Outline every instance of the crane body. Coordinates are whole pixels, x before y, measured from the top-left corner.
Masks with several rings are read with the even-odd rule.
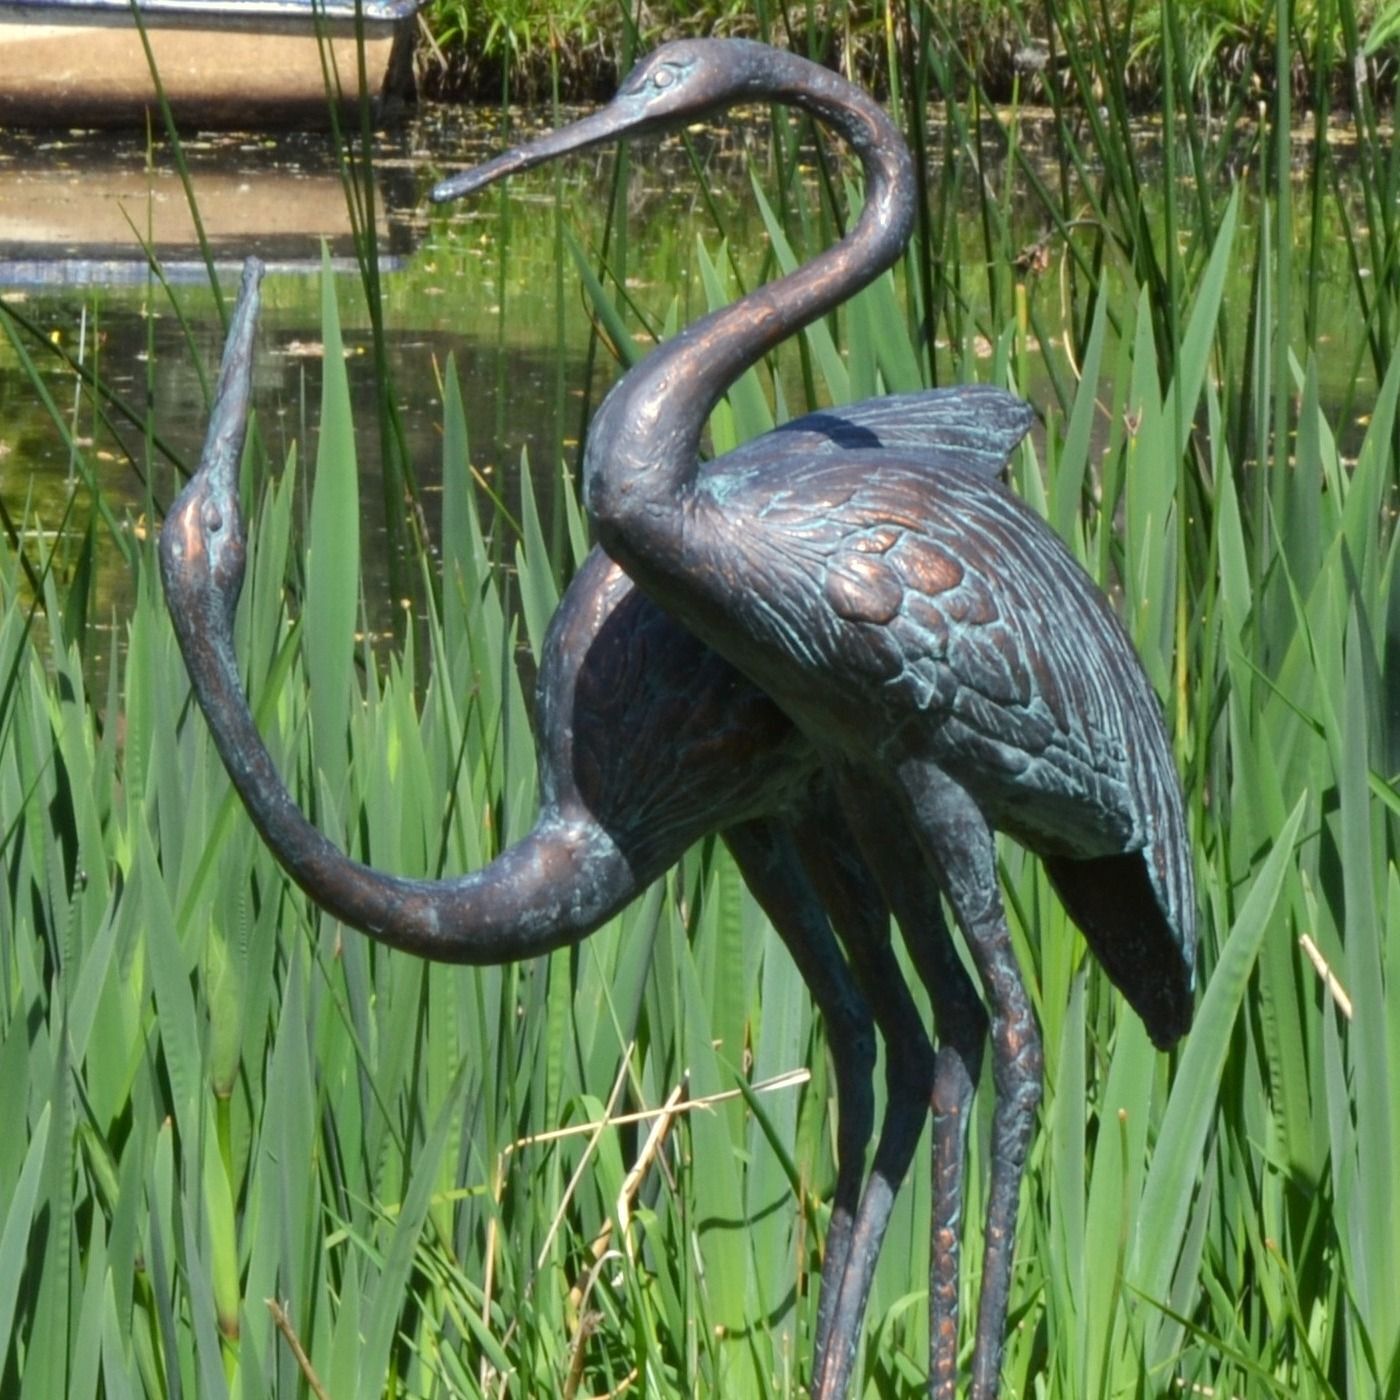
[[[647,595],[773,699],[817,752],[864,859],[891,903],[911,849],[952,907],[989,1008],[995,1102],[983,1269],[970,1395],[991,1400],[998,1386],[1019,1188],[1040,1094],[1041,1040],[1012,947],[997,880],[993,831],[1000,826],[1038,852],[1095,953],[1163,1048],[1188,1029],[1194,992],[1195,898],[1180,790],[1156,699],[1123,629],[1099,591],[1045,523],[997,483],[974,471],[930,472],[896,452],[811,457],[771,433],[733,457],[701,461],[702,429],[726,388],[769,351],[897,262],[913,226],[913,173],[906,145],[878,105],[859,89],[800,57],[746,41],[685,40],[663,46],[641,62],[606,108],[441,183],[432,197],[446,201],[577,149],[679,125],[756,98],[795,105],[838,133],[862,163],[865,203],[851,232],[796,270],[705,316],[654,351],[614,386],[591,425],[584,462],[585,505],[600,543]],[[957,1275],[962,1143],[976,1075],[975,1060],[942,1034],[934,1082],[935,1188],[930,1295],[930,1393],[952,1400],[957,1388]],[[843,1288],[831,1342],[815,1363],[814,1395],[844,1395],[859,1317]],[[950,940],[942,919],[899,923],[918,967]],[[944,994],[967,1017],[965,982]]]

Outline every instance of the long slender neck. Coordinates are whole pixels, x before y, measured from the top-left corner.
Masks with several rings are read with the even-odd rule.
[[[818,66],[790,57],[782,67],[779,86],[768,86],[762,95],[800,107],[835,129],[852,147],[864,167],[865,203],[856,225],[844,239],[792,273],[699,320],[651,354],[616,385],[600,409],[591,430],[585,466],[586,506],[606,548],[626,556],[638,545],[638,528],[645,532],[670,516],[696,474],[702,432],[708,417],[727,388],[771,349],[864,287],[898,259],[913,227],[913,178],[908,148],[881,108],[863,92]]]
[[[249,713],[237,669],[226,608],[218,597],[183,598],[167,579],[171,613],[195,691],[228,772],[265,843],[294,880],[330,914],[386,944],[437,961],[489,965],[533,956],[581,939],[641,891],[616,845],[595,825],[543,812],[533,831],[482,870],[457,879],[431,881],[401,878],[378,871],[347,857],[306,820],[283,783]]]

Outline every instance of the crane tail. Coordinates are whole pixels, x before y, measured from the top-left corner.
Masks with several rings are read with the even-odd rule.
[[[1165,908],[1153,874],[1152,851],[1138,851],[1083,860],[1059,856],[1044,857],[1044,866],[1071,917],[1083,933],[1093,953],[1143,1021],[1155,1046],[1168,1049],[1189,1029],[1193,1011],[1193,936],[1182,924],[1183,912]]]

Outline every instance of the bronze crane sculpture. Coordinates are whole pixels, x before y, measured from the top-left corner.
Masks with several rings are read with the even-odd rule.
[[[851,234],[802,267],[700,320],[650,354],[615,386],[593,420],[584,457],[584,500],[600,543],[644,592],[774,699],[819,753],[866,861],[889,896],[911,837],[959,923],[989,1006],[996,1094],[983,1266],[970,1395],[987,1400],[998,1391],[1019,1187],[1041,1087],[1041,1041],[1014,955],[997,881],[992,830],[1002,829],[1038,853],[1076,923],[1159,1047],[1172,1046],[1192,1019],[1196,906],[1180,791],[1155,697],[1124,631],[1102,594],[1039,517],[987,475],[956,467],[934,473],[898,451],[809,455],[771,434],[733,455],[701,463],[701,430],[726,388],[765,353],[868,283],[897,260],[912,228],[914,183],[907,148],[877,103],[835,75],[793,55],[744,41],[688,40],[660,47],[631,73],[607,108],[438,185],[433,198],[445,201],[575,149],[696,120],[742,101],[794,104],[836,131],[863,163],[866,204]],[[935,1188],[931,1275],[931,1393],[952,1400],[956,1386],[957,1220],[940,1179]],[[970,1084],[952,1101],[934,1088],[934,1123],[965,1120]],[[949,938],[941,923],[900,924],[912,951]],[[813,1389],[827,1395],[833,1347]]]
[[[746,881],[789,949],[826,1023],[836,1075],[838,1172],[823,1266],[814,1351],[829,1394],[843,1392],[881,1238],[937,1084],[970,1095],[985,1038],[985,1016],[947,937],[915,944],[945,1050],[935,1059],[888,942],[890,909],[910,929],[942,925],[938,895],[903,833],[905,878],[876,886],[846,831],[813,747],[770,700],[640,593],[612,561],[595,549],[570,585],[544,638],[537,691],[540,809],[533,831],[482,870],[454,880],[405,880],[352,861],[321,835],[296,807],[254,725],[240,681],[232,627],[246,559],[236,475],[247,423],[260,268],[249,264],[232,321],[204,451],[197,471],[167,515],[159,546],[166,597],[192,684],[225,766],[266,844],[299,885],[334,916],[392,947],[448,963],[500,963],[576,942],[621,909],[702,836],[721,831]],[[894,397],[807,416],[779,431],[808,455],[897,450],[934,473],[952,466],[996,476],[1031,422],[1028,407],[1012,396],[983,386]],[[874,1115],[872,1016],[887,1044],[887,1109],[867,1185],[861,1190]],[[938,1160],[954,1186],[962,1138],[945,1134]],[[849,970],[832,936],[833,923],[849,953]]]

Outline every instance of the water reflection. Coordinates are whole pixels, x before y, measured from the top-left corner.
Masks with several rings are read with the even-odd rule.
[[[197,364],[211,376],[221,348],[220,324],[196,227],[173,160],[137,139],[113,135],[0,133],[0,296],[15,313],[123,400],[136,422],[104,410],[66,365],[27,339],[66,434],[33,389],[16,349],[0,336],[0,488],[10,515],[43,541],[76,495],[74,523],[82,525],[93,504],[82,487],[84,463],[123,527],[142,533],[177,486],[177,463],[190,463],[202,436],[206,404]],[[451,355],[464,385],[476,467],[489,479],[526,450],[541,464],[555,461],[571,385],[577,383],[587,328],[575,306],[561,318],[569,337],[561,365],[554,343],[558,309],[528,287],[518,297],[497,286],[496,227],[434,237],[421,208],[428,150],[484,151],[492,129],[461,113],[378,137],[372,198],[384,285],[386,354],[409,456],[431,500],[441,452],[439,384]],[[324,247],[337,278],[351,391],[356,409],[369,576],[382,578],[383,495],[376,411],[379,390],[369,320],[358,275],[350,209],[333,143],[326,134],[203,137],[184,146],[204,237],[222,284],[231,293],[241,258],[254,252],[269,264],[257,359],[255,409],[275,461],[297,444],[303,458],[313,458],[322,369],[320,271]],[[124,615],[130,579],[113,541],[99,542],[99,613]],[[480,297],[453,294],[463,277],[491,291],[485,323],[463,324],[464,308],[483,308]],[[180,289],[172,299],[153,278],[144,247],[157,254],[164,279]],[[535,265],[525,274],[541,287],[551,285]]]
[[[148,141],[136,134],[83,131],[63,132],[6,131],[0,144],[0,250],[29,247],[47,258],[101,255],[139,257],[142,238],[154,244],[163,256],[196,251],[198,240],[176,163],[163,141]],[[341,190],[334,140],[324,133],[281,132],[273,134],[212,133],[186,139],[182,147],[206,236],[215,249],[250,241],[266,256],[301,256],[323,236],[350,252],[350,224]],[[412,180],[401,164],[391,163],[377,173],[389,206],[413,200]]]
[[[750,163],[775,206],[782,200],[765,126],[739,123],[693,132],[691,153],[674,142],[634,162],[625,222],[604,234],[614,152],[601,149],[519,179],[475,201],[429,217],[424,197],[433,180],[553,121],[547,113],[507,118],[460,108],[428,108],[412,123],[376,137],[372,204],[381,257],[386,353],[409,458],[422,487],[430,534],[441,453],[440,386],[450,355],[465,393],[473,466],[514,504],[514,467],[528,450],[538,486],[556,480],[560,461],[572,466],[585,392],[595,401],[616,370],[605,350],[587,369],[592,326],[558,225],[565,226],[592,257],[609,236],[611,258],[627,266],[626,295],[653,327],[689,320],[706,306],[694,269],[697,235],[714,251],[718,216],[747,284],[763,273],[769,246],[749,184]],[[29,345],[59,415],[118,520],[145,531],[177,484],[173,459],[190,462],[202,436],[206,406],[197,363],[211,375],[220,351],[220,323],[178,174],[167,150],[129,137],[0,133],[0,298],[128,402],[135,424],[105,416],[63,363]],[[253,251],[271,263],[258,348],[255,406],[275,461],[297,444],[302,460],[313,460],[322,368],[319,270],[323,243],[335,269],[356,418],[368,595],[376,627],[390,616],[383,539],[385,515],[370,320],[355,268],[351,218],[334,143],[322,133],[199,138],[184,147],[209,246],[230,297],[239,259]],[[35,393],[13,346],[0,336],[0,494],[14,519],[52,530],[72,493],[79,524],[92,509],[64,435]],[[1038,334],[1030,352],[1061,355],[1064,249],[1029,197],[1008,202],[1011,247],[1044,250],[1044,260],[1022,269]],[[1324,401],[1344,403],[1359,330],[1340,238],[1335,267],[1322,268],[1322,315],[1336,337],[1322,363]],[[968,202],[964,258],[953,293],[968,318],[965,346],[990,345],[986,256],[975,179],[964,170],[959,186]],[[819,157],[806,146],[787,172],[805,198],[800,223],[813,250],[829,236],[818,216]],[[99,616],[125,615],[130,574],[99,531]],[[173,302],[151,276],[136,230],[152,241],[165,269],[190,282]],[[988,134],[977,150],[980,171],[1000,191],[1000,139]],[[1023,122],[1021,146],[1054,159],[1054,129]],[[1122,291],[1126,269],[1108,261],[1104,275],[1111,299],[1132,319]],[[1041,404],[1053,399],[1043,367],[1032,361],[1028,391]],[[1075,370],[1065,357],[1055,366],[1059,383],[1073,385]],[[1244,283],[1225,297],[1249,305]],[[804,402],[800,381],[788,401]]]

